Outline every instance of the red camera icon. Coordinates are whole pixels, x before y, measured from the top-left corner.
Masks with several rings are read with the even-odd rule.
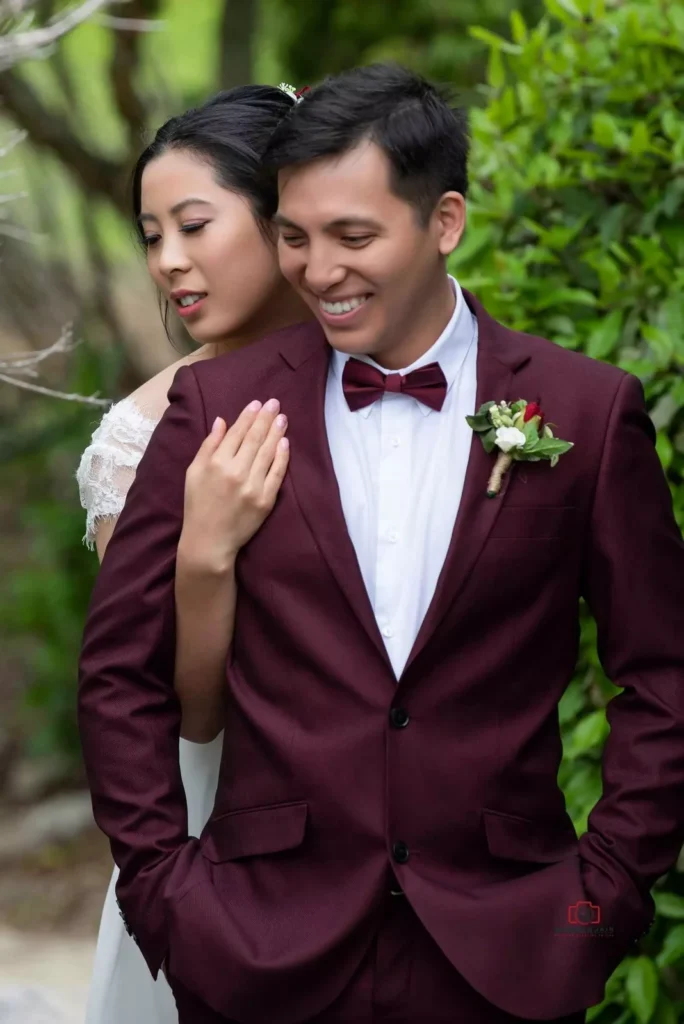
[[[601,919],[600,907],[588,901],[578,901],[577,903],[568,907],[568,923],[583,926],[599,924]]]

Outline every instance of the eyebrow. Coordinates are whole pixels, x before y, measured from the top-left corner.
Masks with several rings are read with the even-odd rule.
[[[209,201],[194,197],[189,197],[175,204],[170,211],[171,215],[176,215],[181,212],[187,207],[191,205],[203,205],[208,206],[212,204]],[[159,220],[152,214],[142,212],[138,218],[138,222],[155,221]]]
[[[339,229],[343,229],[353,227],[364,227],[379,231],[382,227],[379,223],[369,218],[358,216],[346,216],[327,223],[324,230]],[[277,225],[283,227],[288,227],[300,231],[305,231],[301,227],[281,214],[276,213],[273,218],[273,222]]]

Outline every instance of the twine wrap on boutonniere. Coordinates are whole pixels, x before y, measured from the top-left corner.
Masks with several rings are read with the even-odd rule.
[[[538,403],[521,399],[511,404],[505,401],[484,403],[474,416],[466,416],[467,423],[479,437],[488,455],[498,448],[498,454],[487,485],[487,496],[491,498],[499,493],[504,476],[514,462],[522,461],[533,462],[548,460],[552,468],[558,463],[560,456],[573,447],[573,443],[554,437],[552,425],[544,423],[544,415]]]

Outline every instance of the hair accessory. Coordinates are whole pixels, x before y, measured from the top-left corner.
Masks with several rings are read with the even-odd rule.
[[[283,82],[279,84],[278,88],[292,98],[296,103],[301,102],[304,93],[310,90],[310,86],[306,86],[296,91],[293,86],[292,86],[287,83]]]

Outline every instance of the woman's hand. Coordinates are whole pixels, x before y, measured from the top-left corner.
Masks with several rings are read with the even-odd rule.
[[[271,399],[262,407],[260,402],[252,402],[229,429],[222,417],[217,419],[186,473],[183,525],[178,550],[179,561],[185,569],[221,576],[233,569],[237,553],[257,531],[273,508],[289,462],[289,443],[284,436],[288,420],[280,411],[279,401]]]

